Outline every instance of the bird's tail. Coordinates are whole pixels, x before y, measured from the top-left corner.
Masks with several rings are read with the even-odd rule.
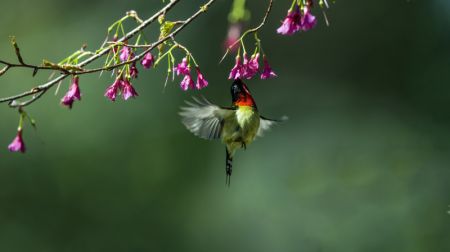
[[[233,159],[232,156],[228,150],[228,148],[226,148],[226,185],[230,186],[232,170],[232,163]]]

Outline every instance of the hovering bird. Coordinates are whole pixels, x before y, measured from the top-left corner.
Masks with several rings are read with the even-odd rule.
[[[260,116],[255,102],[246,84],[240,79],[235,79],[231,86],[232,107],[221,107],[213,104],[204,98],[201,100],[194,98],[194,103],[186,101],[188,107],[182,107],[180,114],[182,118],[182,122],[188,130],[198,137],[209,140],[217,139],[221,139],[226,146],[226,183],[229,187],[232,170],[232,161],[236,150],[240,148],[245,148],[258,136],[262,136],[264,132],[271,128],[274,124],[288,119],[284,117],[280,120],[273,120]]]

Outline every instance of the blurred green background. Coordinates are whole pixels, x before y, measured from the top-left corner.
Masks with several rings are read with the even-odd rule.
[[[218,1],[202,16],[180,34],[178,40],[191,49],[210,83],[206,90],[181,92],[178,79],[163,90],[165,68],[143,72],[134,84],[140,95],[136,100],[112,103],[103,97],[104,90],[113,80],[107,76],[83,76],[80,81],[83,97],[70,111],[60,106],[59,101],[67,89],[67,80],[56,97],[51,93],[26,110],[38,121],[38,131],[26,126],[24,136],[29,151],[25,154],[9,153],[6,147],[15,135],[19,115],[5,105],[0,107],[0,226],[0,251],[367,251],[450,251],[450,126],[450,3],[444,0],[424,1],[361,1],[355,0],[339,1],[327,12],[332,26],[326,27],[320,12],[315,12],[320,22],[315,30],[290,37],[279,36],[275,32],[291,2],[278,0],[262,33],[263,45],[278,78],[265,81],[255,79],[247,82],[263,115],[274,118],[288,114],[290,121],[273,129],[235,157],[231,188],[225,186],[225,153],[222,144],[198,139],[183,128],[177,113],[183,101],[202,94],[215,103],[227,106],[230,102],[228,72],[233,63],[233,56],[219,65],[231,1]],[[148,17],[163,5],[160,1],[112,1],[1,0],[0,58],[14,60],[14,55],[8,42],[8,35],[16,35],[26,61],[38,63],[44,58],[59,61],[86,42],[92,50],[103,41],[106,27],[130,9],[135,9],[143,17]],[[46,80],[48,75],[42,72],[32,79],[30,71],[15,70],[0,79],[0,96],[15,94]],[[184,1],[175,8],[168,18],[189,16],[203,1]],[[267,1],[249,0],[253,18],[249,27],[259,22]],[[155,37],[156,26],[147,31],[148,36]]]

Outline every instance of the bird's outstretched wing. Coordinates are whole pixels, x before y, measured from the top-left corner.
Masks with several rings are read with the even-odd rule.
[[[257,134],[257,136],[262,137],[266,131],[270,130],[273,126],[277,124],[285,121],[289,119],[288,118],[287,116],[283,116],[281,119],[277,120],[273,119],[269,119],[262,116],[260,116],[260,123],[259,128]]]
[[[182,122],[186,127],[190,131],[195,135],[199,137],[204,139],[211,140],[220,138],[222,130],[223,124],[223,119],[230,116],[234,113],[234,109],[230,108],[226,108],[220,107],[211,103],[204,98],[201,100],[197,98],[193,97],[194,102],[185,101],[189,105],[185,107],[181,107],[181,112],[179,113],[182,118]]]

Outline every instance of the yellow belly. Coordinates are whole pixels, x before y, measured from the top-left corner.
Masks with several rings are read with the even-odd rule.
[[[238,148],[242,147],[243,144],[248,145],[253,141],[256,136],[259,127],[260,119],[258,112],[253,108],[249,106],[240,106],[235,113],[225,120],[222,135],[222,140],[227,146],[231,154]]]

